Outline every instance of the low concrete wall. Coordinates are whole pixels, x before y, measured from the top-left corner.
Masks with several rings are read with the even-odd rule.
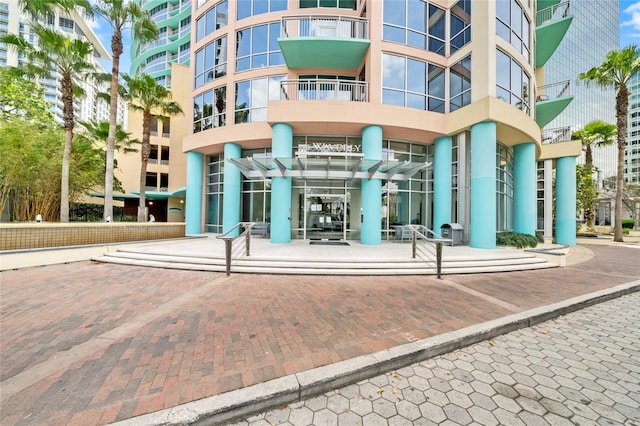
[[[185,223],[180,222],[168,223],[149,222],[145,223],[126,222],[94,223],[75,223],[22,223],[0,224],[0,251],[63,247],[154,240],[176,238],[181,238],[185,236]]]

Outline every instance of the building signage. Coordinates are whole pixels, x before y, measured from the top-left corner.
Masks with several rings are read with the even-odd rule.
[[[317,142],[318,143],[302,144],[298,144],[298,154],[319,153],[361,153],[362,145],[352,144],[333,144]]]

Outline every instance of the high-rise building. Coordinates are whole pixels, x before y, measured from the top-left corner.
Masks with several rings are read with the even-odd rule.
[[[628,82],[629,98],[628,120],[627,123],[628,128],[625,153],[624,178],[625,182],[640,184],[640,73],[635,73]]]
[[[566,3],[569,12],[573,17],[573,21],[565,36],[552,57],[544,67],[545,84],[557,82],[567,82],[571,87],[574,99],[564,112],[544,127],[547,134],[569,135],[593,120],[602,120],[608,123],[615,123],[615,92],[614,88],[604,89],[577,81],[579,74],[601,64],[608,52],[619,48],[619,2],[615,1],[600,2],[588,0],[572,0]],[[594,163],[598,170],[598,183],[616,174],[617,148],[613,145],[606,147],[595,147],[593,151]]]
[[[190,62],[191,22],[191,0],[165,1],[134,0],[146,11],[159,28],[159,34],[156,40],[141,42],[134,38],[131,49],[131,75],[147,74],[153,77],[161,84],[166,87],[171,87],[171,63],[187,64]]]
[[[94,49],[93,63],[99,72],[106,72],[100,60],[109,60],[110,56],[91,27],[92,18],[88,17],[80,8],[67,13],[58,11],[54,14],[46,16],[39,24],[50,28],[73,37],[78,37],[90,42]],[[106,91],[106,85],[90,80],[78,81],[85,93],[84,96],[76,98],[74,107],[77,121],[88,121],[92,120],[101,121],[108,120],[108,104],[97,96],[99,92]],[[32,43],[36,43],[36,37],[32,28],[32,17],[24,14],[17,0],[1,0],[0,5],[0,34],[13,33]],[[45,97],[52,105],[51,109],[57,120],[62,121],[62,111],[63,105],[61,97],[60,78],[55,75],[50,78],[43,78],[38,80],[45,90]],[[3,44],[0,48],[0,66],[7,66],[20,67],[22,59],[16,51],[10,47]],[[124,108],[121,108],[119,122],[124,123]]]
[[[473,247],[495,248],[497,231],[552,234],[552,209],[555,209],[555,240],[561,244],[575,244],[576,205],[575,164],[582,151],[578,141],[563,141],[541,132],[572,100],[570,84],[544,78],[545,66],[572,23],[571,10],[558,0],[441,1],[413,0],[202,0],[194,2],[191,73],[192,81],[190,128],[182,146],[187,155],[186,215],[187,233],[228,232],[240,221],[259,222],[273,243],[287,243],[294,239],[340,239],[375,245],[399,232],[401,226],[421,225],[438,233],[450,227]],[[556,185],[552,194],[553,166]]]
[[[170,90],[173,100],[179,102],[186,113],[172,117],[161,119],[155,116],[152,123],[151,142],[151,152],[145,180],[145,202],[148,213],[158,221],[184,221],[184,205],[186,156],[182,151],[182,140],[187,129],[190,106],[189,94],[190,88],[187,64],[191,61],[190,45],[191,41],[191,0],[165,1],[134,0],[146,11],[159,29],[158,39],[142,42],[134,38],[132,42],[130,75],[134,76],[144,74],[154,77],[157,82]],[[124,188],[125,194],[114,194],[114,199],[123,201],[125,214],[136,215],[139,201],[138,196],[140,188],[140,154],[115,153],[119,166],[115,173]],[[142,131],[142,115],[135,111],[128,111],[128,129],[134,137],[141,139]]]

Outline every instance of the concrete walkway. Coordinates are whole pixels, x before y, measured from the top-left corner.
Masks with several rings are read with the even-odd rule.
[[[276,379],[485,323],[571,299],[622,285],[612,295],[638,290],[640,283],[640,244],[606,245],[575,246],[569,251],[567,268],[480,275],[447,275],[445,281],[430,277],[320,277],[235,274],[228,278],[219,273],[171,270],[94,263],[87,261],[0,272],[2,309],[0,318],[1,338],[0,393],[2,424],[104,424],[162,410]]]

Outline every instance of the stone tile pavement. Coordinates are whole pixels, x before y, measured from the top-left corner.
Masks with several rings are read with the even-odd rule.
[[[515,426],[538,425],[640,425],[640,293],[635,293],[587,308],[529,328],[522,329],[311,398],[239,421],[233,426],[308,425],[503,425]]]
[[[588,246],[595,255],[590,261],[559,269],[468,276],[451,275],[440,281],[433,277],[327,277],[255,275],[234,275],[227,279],[223,274],[192,271],[167,270],[83,262],[0,272],[0,424],[97,425],[122,420],[410,342],[632,281],[640,277],[639,250],[633,247]]]

